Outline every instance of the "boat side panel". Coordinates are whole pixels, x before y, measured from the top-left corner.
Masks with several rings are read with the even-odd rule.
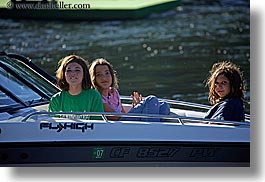
[[[119,122],[107,123],[103,121],[98,121],[80,122],[68,120],[47,121],[43,120],[42,122],[0,122],[0,142],[26,142],[59,141],[107,141],[105,140],[114,141],[186,141],[209,142],[250,142],[250,128],[248,127],[239,128],[231,126],[215,126],[200,124],[181,125],[180,123],[169,123],[135,122]]]

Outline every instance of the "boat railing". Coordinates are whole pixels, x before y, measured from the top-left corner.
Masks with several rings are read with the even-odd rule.
[[[49,116],[54,118],[71,119],[81,121],[85,121],[81,119],[84,118],[89,118],[92,116],[101,116],[103,120],[103,122],[112,123],[117,121],[110,120],[106,117],[110,116],[114,116],[125,117],[127,118],[124,120],[120,120],[119,122],[127,121],[138,122],[165,123],[178,123],[182,125],[184,125],[194,123],[212,125],[210,124],[219,125],[226,125],[240,127],[248,127],[250,126],[250,122],[241,122],[231,121],[217,120],[201,118],[194,117],[190,117],[175,115],[157,115],[145,114],[127,113],[105,112],[54,112],[40,111],[36,111],[38,112],[33,112],[29,114],[22,119],[22,122],[26,122],[31,118],[34,116],[40,115],[44,115]],[[131,118],[137,118],[136,120],[134,119],[128,119]],[[88,120],[92,122],[94,121],[92,120]]]
[[[189,102],[174,100],[167,99],[163,99],[157,98],[161,101],[164,101],[170,104],[177,105],[185,106],[190,107],[202,109],[207,109],[211,108],[211,106],[200,104]],[[130,96],[121,96],[121,99],[124,100],[132,100]],[[145,98],[144,96],[143,99]]]
[[[189,102],[177,100],[164,99],[158,98],[159,101],[162,101],[166,102],[171,105],[176,106],[183,106],[188,107],[195,108],[203,110],[208,110],[212,107],[211,106],[203,104],[200,104]],[[121,99],[124,100],[131,100],[133,99],[129,96],[121,96]],[[246,121],[250,121],[250,116],[249,114],[245,114],[245,119]],[[144,96],[143,99],[145,98]]]

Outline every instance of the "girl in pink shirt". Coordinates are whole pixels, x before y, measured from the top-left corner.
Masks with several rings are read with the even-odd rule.
[[[112,65],[105,59],[100,58],[93,61],[91,65],[89,70],[92,84],[92,87],[97,90],[101,93],[104,110],[106,112],[111,112],[126,113],[125,109],[122,105],[120,97],[118,90],[118,82],[117,77]],[[132,106],[129,110],[128,113],[151,114],[159,114],[168,115],[170,112],[170,107],[168,103],[164,102],[159,102],[156,96],[148,96],[146,99],[142,100],[142,96],[137,92],[134,92],[132,96],[133,101]],[[108,119],[115,120],[120,120],[120,117],[116,116],[112,116]],[[149,120],[157,121],[160,119],[141,119],[144,120]],[[133,118],[129,118],[129,120],[133,120]]]

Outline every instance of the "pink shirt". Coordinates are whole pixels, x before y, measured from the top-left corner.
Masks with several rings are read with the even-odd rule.
[[[122,105],[120,101],[120,97],[119,92],[115,89],[109,88],[109,91],[108,96],[103,96],[102,94],[102,100],[103,104],[109,104],[111,108],[115,110],[115,111],[120,113],[122,110]]]

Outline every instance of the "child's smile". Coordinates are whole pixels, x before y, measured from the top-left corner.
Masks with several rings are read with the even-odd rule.
[[[96,75],[96,81],[99,87],[101,87],[103,89],[107,89],[111,86],[112,82],[112,78],[111,74],[107,65],[97,65],[95,69]]]
[[[228,78],[222,74],[220,75],[216,78],[215,85],[215,91],[218,95],[220,98],[224,98],[226,96],[230,93],[230,83]]]

